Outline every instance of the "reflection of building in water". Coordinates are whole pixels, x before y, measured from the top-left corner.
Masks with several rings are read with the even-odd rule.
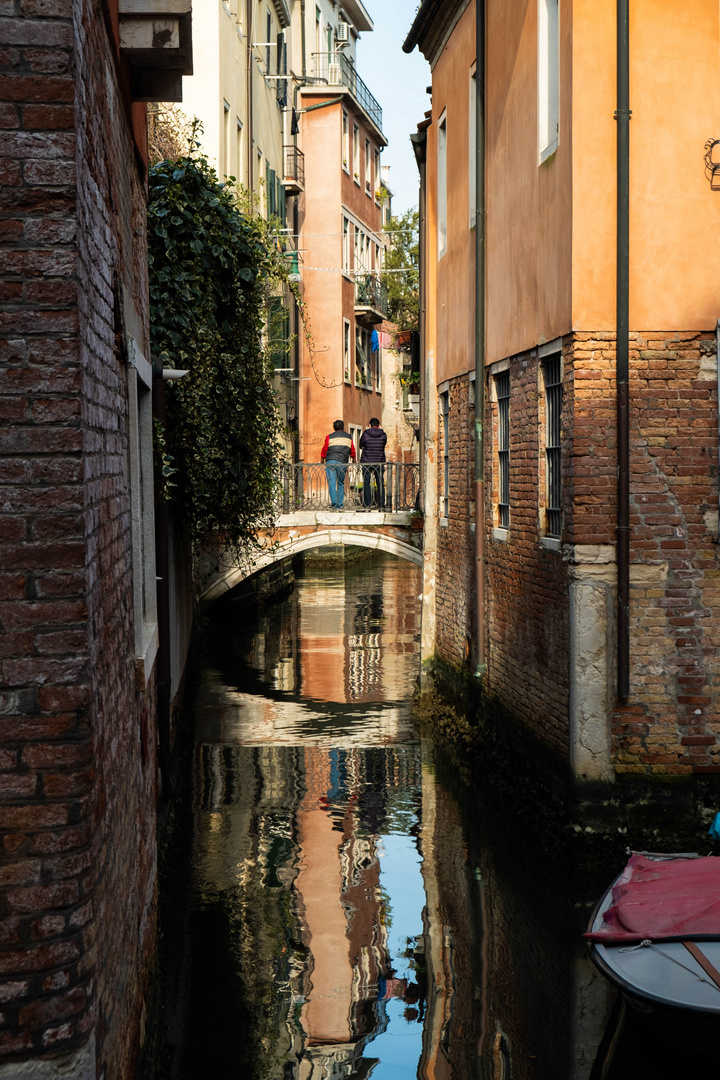
[[[417,674],[417,645],[420,626],[420,572],[415,566],[387,556],[381,578],[374,568],[367,572],[362,565],[347,568],[343,576],[307,575],[299,581],[296,593],[283,603],[281,620],[274,609],[261,616],[261,625],[253,640],[249,661],[277,691],[299,692],[305,700],[355,703],[408,698]],[[383,637],[385,627],[392,631]]]
[[[248,1036],[268,1063],[267,1075],[305,1080],[337,1080],[370,1076],[376,1059],[362,1057],[367,1044],[388,1026],[383,989],[392,972],[388,950],[388,906],[381,885],[377,835],[386,826],[389,805],[419,788],[419,754],[412,748],[379,750],[354,747],[326,751],[313,747],[203,745],[200,749],[198,788],[200,804],[198,849],[206,852],[200,863],[200,893],[224,897],[233,931],[229,945],[242,977],[243,993],[256,1016],[257,1029]]]

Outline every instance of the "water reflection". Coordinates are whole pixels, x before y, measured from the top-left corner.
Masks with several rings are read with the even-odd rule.
[[[619,855],[611,846],[584,876],[566,862],[554,832],[531,829],[534,806],[525,807],[519,787],[499,800],[464,784],[413,731],[407,704],[418,672],[419,571],[388,558],[352,570],[307,574],[290,597],[266,609],[249,625],[243,606],[229,607],[215,634],[199,697],[194,778],[193,849],[185,903],[179,891],[170,943],[165,1077],[186,1080],[207,1073],[246,1080],[477,1080],[596,1080],[593,1064],[613,1003],[612,991],[587,958],[581,936],[591,904],[613,874]],[[620,1080],[637,1044],[625,1037],[624,1050],[606,1080]],[[659,1062],[651,1075],[665,1075]]]

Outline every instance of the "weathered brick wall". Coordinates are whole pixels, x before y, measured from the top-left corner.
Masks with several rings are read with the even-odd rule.
[[[542,548],[538,506],[543,497],[540,487],[543,477],[539,449],[539,362],[534,352],[512,359],[510,366],[510,526],[502,540],[494,537],[498,491],[496,406],[493,401],[492,375],[486,398],[486,557],[487,687],[497,695],[539,735],[565,756],[568,752],[569,633],[568,620],[567,571],[561,552]],[[565,390],[562,419],[571,413],[572,397]]]
[[[474,590],[474,533],[471,529],[474,517],[474,408],[470,403],[468,375],[464,375],[449,384],[449,495],[447,525],[440,521],[437,532],[436,621],[436,644],[438,657],[450,665],[465,666],[470,664],[474,656],[473,644],[475,635]],[[443,463],[445,451],[443,423],[441,414],[438,419],[438,500],[443,496]]]
[[[510,527],[501,539],[492,532],[497,525],[497,421],[490,376],[486,417],[486,549],[487,687],[562,756],[568,755],[571,632],[569,604],[573,562],[604,545],[610,558],[589,569],[594,582],[606,581],[608,598],[607,696],[612,762],[616,772],[720,773],[720,633],[717,615],[720,599],[717,456],[718,434],[715,341],[708,333],[634,332],[630,355],[631,582],[630,697],[625,705],[615,703],[616,664],[613,628],[616,604],[614,555],[617,502],[615,339],[610,333],[568,335],[563,348],[563,542],[561,551],[542,547],[542,386],[535,351],[510,360]],[[438,608],[438,656],[455,665],[462,664],[464,638],[471,624],[473,551],[465,518],[472,490],[472,427],[464,422],[460,380],[450,388],[451,512],[449,528],[440,530],[437,582]],[[442,494],[442,422],[440,426],[438,495]],[[454,487],[467,498],[452,497]]]
[[[0,622],[3,632],[0,709],[0,838],[4,857],[0,878],[0,1056],[19,1059],[81,1047],[95,1035],[99,1071],[108,1078],[130,1076],[140,1030],[143,984],[153,929],[154,847],[156,791],[154,753],[142,762],[140,731],[145,709],[149,748],[155,744],[154,681],[136,691],[131,597],[125,361],[115,337],[122,282],[147,326],[143,190],[131,134],[131,118],[117,78],[118,59],[99,8],[85,0],[12,0],[0,8],[0,113],[0,232],[6,245],[2,269],[0,329],[1,387],[0,475],[4,513],[0,527]]]
[[[697,332],[667,333],[659,331],[631,334],[630,367],[630,518],[631,530],[630,651],[630,697],[628,703],[615,709],[613,731],[614,765],[618,772],[668,771],[672,773],[720,772],[720,678],[718,612],[720,597],[717,521],[718,486],[717,473],[718,432],[715,337]],[[616,509],[614,335],[577,334],[574,348],[576,397],[574,453],[575,477],[575,543],[613,543]]]

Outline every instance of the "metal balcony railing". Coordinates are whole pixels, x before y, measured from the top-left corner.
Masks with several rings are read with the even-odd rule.
[[[315,77],[326,79],[330,85],[341,85],[349,89],[353,97],[375,125],[378,130],[382,132],[382,108],[357,73],[354,67],[342,53],[324,52],[313,54],[314,70]]]
[[[283,147],[284,157],[284,179],[287,181],[293,181],[301,186],[304,186],[305,177],[304,166],[304,154],[299,148],[292,144],[288,144]]]
[[[329,510],[330,503],[325,465],[285,462],[280,462],[279,467],[279,488],[275,504],[275,514],[289,513],[300,511],[318,511]],[[371,508],[389,513],[413,511],[417,506],[420,478],[420,466],[416,463],[399,463],[387,462],[383,467],[384,504],[380,507],[375,473],[368,473]],[[355,511],[369,508],[364,506],[364,483],[366,466],[351,463],[347,467],[345,479],[344,511]]]
[[[387,287],[376,275],[369,273],[355,275],[355,306],[362,306],[369,307],[387,317],[388,311],[388,296]]]

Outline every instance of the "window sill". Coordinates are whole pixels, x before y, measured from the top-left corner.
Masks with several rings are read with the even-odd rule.
[[[440,527],[447,528],[449,527],[449,519],[446,517],[443,517],[439,518],[439,523]]]
[[[509,529],[505,528],[493,528],[493,540],[499,542],[507,542],[509,538]]]
[[[550,551],[560,552],[563,544],[559,538],[544,536],[540,538],[540,544],[541,548]]]

